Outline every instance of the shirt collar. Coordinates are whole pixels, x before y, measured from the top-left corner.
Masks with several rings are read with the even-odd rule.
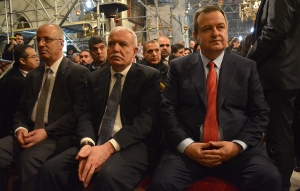
[[[121,73],[124,78],[125,79],[128,72],[132,65],[131,63],[130,65],[125,68],[122,72],[118,72],[120,73]],[[111,76],[114,76],[115,72],[116,74],[117,72],[116,73],[112,68],[111,66]]]
[[[220,68],[221,70],[221,65],[224,55],[224,51],[215,59],[214,60],[210,60],[202,54],[201,50],[200,53],[200,54],[203,64],[204,68],[206,68],[208,63],[211,61],[213,61],[219,70]]]
[[[50,68],[51,69],[53,73],[57,73],[58,68],[63,58],[63,56],[60,57],[62,58],[60,58],[49,67],[45,64],[45,72],[47,68]]]

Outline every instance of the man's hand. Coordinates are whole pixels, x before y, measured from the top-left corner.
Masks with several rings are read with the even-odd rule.
[[[76,157],[76,160],[80,160],[79,164],[78,171],[79,180],[83,182],[84,187],[88,187],[90,181],[94,173],[99,171],[102,166],[106,161],[115,151],[115,149],[110,142],[106,142],[105,144],[98,146],[90,147],[92,146],[86,145],[81,149]]]
[[[25,146],[25,142],[24,137],[25,136],[27,135],[28,131],[24,129],[19,129],[16,133],[17,140],[21,147]]]
[[[184,154],[188,156],[188,157],[201,164],[208,167],[213,167],[217,165],[221,164],[220,158],[222,158],[218,155],[205,153],[205,149],[209,149],[211,147],[210,143],[197,143],[195,142],[191,144],[185,149]]]
[[[25,149],[31,147],[31,146],[36,144],[37,143],[41,142],[41,141],[46,139],[48,136],[45,130],[45,129],[41,128],[43,129],[37,129],[30,132],[23,136],[24,144],[20,146]]]
[[[220,163],[224,162],[232,158],[238,154],[242,151],[242,147],[237,143],[233,142],[221,141],[223,142],[209,142],[210,145],[215,148],[219,148],[218,149],[208,150],[203,151],[203,154],[208,155],[215,155],[220,157]]]

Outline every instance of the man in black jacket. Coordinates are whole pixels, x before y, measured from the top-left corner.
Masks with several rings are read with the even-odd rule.
[[[256,18],[254,32],[252,36],[252,42],[253,46],[247,56],[249,58],[256,61],[264,93],[266,100],[270,107],[270,121],[266,133],[266,144],[269,156],[273,159],[282,176],[282,190],[289,190],[290,186],[290,180],[293,169],[294,154],[293,137],[293,132],[291,126],[294,116],[294,103],[296,98],[300,93],[300,56],[299,52],[300,48],[300,0],[294,0],[284,1],[280,0],[263,0],[260,5]]]

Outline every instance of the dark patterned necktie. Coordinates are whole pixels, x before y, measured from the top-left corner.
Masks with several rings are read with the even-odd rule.
[[[116,117],[118,107],[121,94],[121,82],[122,74],[118,73],[117,73],[114,75],[117,79],[114,85],[108,100],[106,110],[103,118],[101,127],[99,137],[97,144],[98,145],[100,145],[108,141],[112,136],[112,134]]]
[[[44,121],[45,111],[48,94],[49,89],[50,87],[50,83],[52,74],[52,70],[49,68],[47,68],[46,71],[45,79],[40,96],[39,97],[37,106],[36,110],[35,125],[35,129],[45,128],[43,127],[45,126]]]
[[[214,68],[215,65],[213,61],[208,63],[209,71],[207,77],[206,85],[207,97],[207,110],[204,123],[204,141],[205,143],[211,141],[218,141],[218,128],[217,107],[217,81],[216,72]]]

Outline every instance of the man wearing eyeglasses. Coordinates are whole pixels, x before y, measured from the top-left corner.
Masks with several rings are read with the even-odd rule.
[[[161,59],[164,64],[169,64],[170,60],[169,61],[169,56],[171,53],[171,46],[170,41],[167,37],[163,36],[162,36],[158,38],[158,42],[160,47],[161,55]]]
[[[13,51],[16,46],[23,44],[24,40],[23,42],[23,35],[19,33],[17,33],[13,36],[15,37],[10,38],[10,43],[5,46],[4,51],[2,55],[2,58],[8,60],[14,60],[13,55]]]
[[[64,57],[62,51],[64,44],[62,29],[58,25],[52,24],[45,24],[38,28],[37,33],[37,44],[40,58],[45,64],[40,65],[26,76],[24,90],[14,117],[14,135],[0,139],[0,168],[2,172],[7,168],[15,161],[19,173],[20,173],[22,190],[35,190],[36,178],[39,168],[45,161],[63,151],[71,146],[71,138],[74,134],[77,121],[82,109],[88,71],[85,67],[80,66],[70,61]]]
[[[20,45],[15,48],[14,55],[15,61],[11,70],[10,70],[1,78],[0,83],[0,138],[7,136],[13,128],[13,115],[16,110],[17,106],[23,90],[24,85],[24,81],[27,74],[29,72],[35,68],[39,65],[39,59],[36,54],[35,50],[29,45]]]
[[[88,69],[92,72],[109,64],[106,62],[107,56],[106,40],[102,37],[97,35],[95,35],[90,38],[88,43],[89,45],[90,53],[94,61],[88,66]]]

